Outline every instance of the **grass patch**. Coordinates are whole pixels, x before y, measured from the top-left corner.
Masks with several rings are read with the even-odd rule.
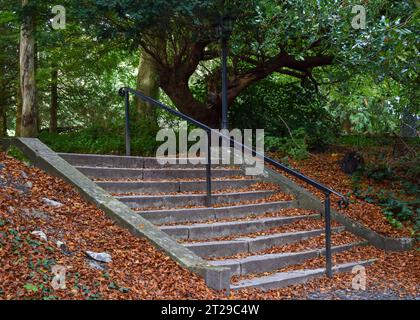
[[[23,162],[27,165],[32,165],[32,162],[21,150],[14,146],[10,146],[10,147],[7,151],[7,155],[12,157],[18,160]]]

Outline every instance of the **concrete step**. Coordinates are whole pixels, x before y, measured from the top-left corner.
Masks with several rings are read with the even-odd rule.
[[[266,213],[275,212],[285,208],[297,207],[297,203],[294,201],[277,201],[275,202],[271,202],[221,207],[192,208],[184,209],[158,210],[139,211],[139,214],[146,219],[153,223],[158,224],[180,223],[187,222],[197,222],[211,220],[234,218],[240,218],[255,215],[261,215]]]
[[[198,179],[206,179],[206,169],[183,169],[179,168],[171,169],[166,168],[162,169],[143,169],[121,168],[91,167],[77,166],[75,167],[82,173],[91,178],[114,179],[151,179],[161,180],[162,179],[189,179],[193,178]],[[212,169],[211,174],[212,178],[217,178],[239,176],[243,176],[243,171],[240,169]]]
[[[193,164],[186,158],[169,158],[170,163],[163,164],[159,163],[158,159],[153,157],[120,156],[110,155],[80,154],[59,153],[62,158],[74,166],[98,167],[119,168],[130,168],[134,169],[151,168],[204,168],[206,164]],[[222,166],[222,165],[212,164],[213,167]]]
[[[192,205],[195,206],[205,206],[207,197],[206,194],[181,194],[177,195],[155,195],[133,196],[118,196],[115,198],[132,208],[164,207],[169,208],[173,208]],[[275,191],[269,190],[264,190],[260,191],[256,191],[232,193],[228,193],[212,194],[212,204],[228,204],[263,199],[275,194]]]
[[[317,258],[325,254],[325,248],[317,249],[297,252],[293,252],[269,254],[255,255],[237,259],[229,259],[217,261],[209,261],[210,264],[216,266],[230,267],[232,275],[244,275],[261,273],[274,271],[288,266],[300,264],[309,259]],[[357,246],[366,243],[352,243],[343,245],[331,247],[332,253],[336,253],[345,251]]]
[[[166,192],[178,192],[201,191],[206,191],[206,181],[172,181],[138,181],[137,182],[131,181],[98,181],[97,184],[104,189],[112,193],[143,193]],[[249,179],[237,179],[235,180],[229,179],[227,180],[213,180],[211,186],[213,191],[217,190],[246,188],[260,181],[259,180]]]
[[[217,237],[230,236],[240,234],[244,234],[256,232],[273,228],[304,219],[315,218],[319,218],[320,214],[316,214],[312,215],[286,217],[264,218],[260,219],[243,221],[223,222],[195,224],[187,225],[165,226],[160,227],[160,229],[169,235],[177,239],[188,239],[195,240],[208,239]]]
[[[285,287],[298,284],[304,283],[314,278],[325,276],[325,268],[319,268],[317,269],[310,269],[276,273],[268,276],[258,277],[251,279],[247,279],[231,285],[231,290],[236,290],[246,288],[258,288],[263,290],[267,290]],[[334,273],[345,272],[351,271],[353,267],[359,265],[366,266],[374,263],[377,259],[370,259],[372,260],[359,261],[336,265],[332,268]]]
[[[275,246],[280,246],[304,240],[321,235],[326,231],[323,229],[312,230],[282,233],[252,238],[246,237],[233,240],[223,241],[214,241],[206,242],[188,243],[184,244],[187,248],[203,258],[226,257],[242,253],[251,253],[260,251],[271,248]],[[345,227],[332,228],[332,232],[337,233],[344,231]]]
[[[60,156],[69,163],[74,166],[102,167],[119,168],[144,168],[144,157],[132,157],[109,155],[83,154],[59,153],[59,157]]]

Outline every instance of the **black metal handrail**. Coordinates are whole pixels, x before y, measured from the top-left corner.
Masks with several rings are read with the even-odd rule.
[[[166,111],[185,120],[190,123],[206,131],[208,140],[210,142],[210,138],[212,130],[211,128],[192,118],[162,103],[152,98],[132,89],[128,87],[124,87],[119,90],[119,96],[125,97],[125,101],[126,135],[126,155],[131,155],[131,149],[130,145],[131,139],[129,125],[129,92],[136,96],[140,98],[144,101],[149,103]],[[206,189],[207,193],[206,202],[207,206],[211,206],[211,146],[208,142],[206,170]]]
[[[126,154],[130,156],[130,145],[129,110],[129,94],[131,93],[144,101],[149,103],[185,120],[190,123],[206,131],[208,139],[208,144],[206,170],[207,194],[207,206],[211,205],[211,151],[210,138],[212,132],[217,134],[223,139],[229,140],[230,142],[239,147],[247,150],[260,159],[316,188],[324,193],[325,197],[324,205],[325,209],[324,218],[325,216],[325,234],[326,240],[325,244],[326,248],[325,252],[326,260],[326,273],[328,277],[332,278],[332,264],[331,241],[331,201],[330,197],[332,193],[340,198],[338,204],[340,208],[349,206],[349,200],[345,196],[330,188],[279,162],[258,152],[252,148],[238,142],[230,136],[229,137],[186,115],[142,93],[128,87],[124,87],[119,90],[119,95],[125,98],[126,124]]]

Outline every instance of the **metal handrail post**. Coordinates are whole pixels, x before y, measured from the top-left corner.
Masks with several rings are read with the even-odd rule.
[[[131,139],[130,120],[130,113],[129,96],[129,92],[127,91],[124,92],[125,100],[125,138],[126,152],[126,156],[130,156],[131,154]]]
[[[211,131],[207,130],[207,155],[206,174],[207,198],[206,201],[207,206],[211,206],[212,202],[212,197],[211,178]]]
[[[324,216],[325,222],[325,245],[326,251],[325,249],[326,265],[326,273],[329,278],[332,278],[333,274],[332,269],[332,262],[331,241],[331,212],[330,193],[325,193],[325,218]]]

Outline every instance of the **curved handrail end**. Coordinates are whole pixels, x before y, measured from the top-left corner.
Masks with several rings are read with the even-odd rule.
[[[118,94],[122,97],[124,97],[126,93],[127,92],[128,92],[127,88],[125,87],[121,87],[118,92]]]

